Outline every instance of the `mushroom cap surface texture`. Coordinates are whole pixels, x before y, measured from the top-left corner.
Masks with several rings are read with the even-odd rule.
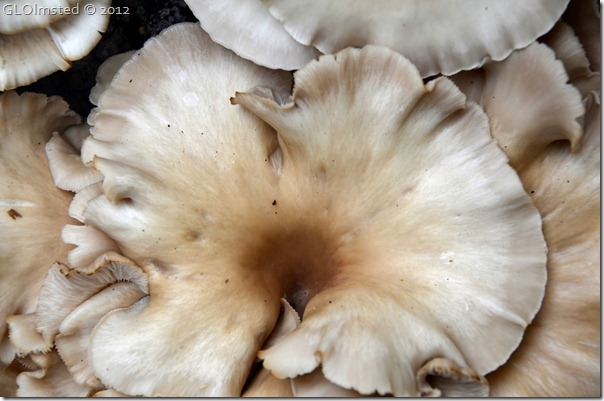
[[[406,58],[386,48],[369,46],[319,58],[295,74],[295,87],[290,98],[291,75],[256,66],[212,42],[197,24],[181,24],[167,29],[124,64],[98,99],[98,109],[89,119],[91,134],[82,147],[82,160],[103,173],[102,194],[90,199],[82,211],[83,223],[107,234],[149,277],[149,294],[131,307],[110,312],[93,328],[88,353],[93,371],[105,385],[128,395],[239,395],[254,358],[278,320],[282,296],[303,316],[300,326],[260,354],[265,366],[281,379],[313,372],[321,363],[324,376],[334,384],[366,394],[420,395],[415,375],[428,362],[443,364],[448,378],[477,379],[504,363],[520,342],[525,329],[540,307],[546,280],[546,250],[539,216],[504,154],[490,136],[485,114],[444,77],[424,85],[416,68]]]
[[[35,310],[38,294],[48,270],[55,260],[64,260],[71,246],[61,242],[61,231],[63,226],[76,221],[68,216],[67,209],[74,195],[54,187],[44,147],[54,132],[62,132],[68,127],[80,122],[80,118],[61,98],[29,93],[19,95],[14,92],[7,92],[0,96],[0,185],[0,338],[2,342],[0,348],[1,362],[7,364],[13,359],[15,349],[6,342],[6,315],[31,313]]]
[[[409,0],[402,2],[398,0],[377,0],[373,1],[357,0],[306,1],[300,0],[261,0],[292,37],[302,44],[315,47],[325,54],[336,52],[350,46],[359,47],[369,44],[386,46],[408,57],[416,66],[424,78],[439,73],[446,75],[478,67],[488,60],[501,60],[508,56],[512,50],[525,47],[549,30],[560,17],[568,4],[568,0],[539,0],[535,1],[513,0],[504,1],[490,0],[454,0]]]

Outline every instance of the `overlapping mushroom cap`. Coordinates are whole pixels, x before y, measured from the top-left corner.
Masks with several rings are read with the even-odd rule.
[[[405,395],[446,392],[451,380],[483,394],[487,385],[482,376],[506,361],[541,304],[545,281],[545,251],[540,218],[503,153],[490,137],[486,115],[472,104],[444,77],[424,85],[415,67],[402,56],[380,46],[346,50],[334,56],[326,56],[295,73],[296,86],[290,99],[291,76],[255,66],[212,42],[195,24],[184,24],[167,29],[125,64],[98,100],[99,109],[91,115],[92,135],[81,148],[83,161],[101,171],[104,181],[90,190],[78,208],[80,220],[111,237],[124,255],[136,262],[149,278],[149,295],[129,308],[108,312],[94,328],[87,343],[91,369],[103,384],[127,395],[238,395],[254,358],[277,320],[283,295],[303,317],[299,327],[259,355],[276,377],[293,377],[314,371],[321,364],[327,380],[362,393]],[[443,388],[431,388],[425,377],[441,374]]]
[[[245,58],[270,68],[298,69],[317,56],[315,48],[322,53],[331,54],[349,47],[360,47],[370,44],[386,46],[408,57],[416,66],[423,77],[441,73],[447,75],[481,66],[487,60],[503,60],[515,49],[523,48],[548,31],[560,17],[568,4],[568,0],[540,0],[528,2],[521,0],[502,1],[449,0],[413,0],[409,1],[389,0],[366,1],[362,0],[303,1],[299,0],[247,0],[222,2],[192,1],[188,2],[204,28],[214,40]]]
[[[67,104],[59,98],[29,93],[20,95],[10,91],[0,96],[0,203],[0,338],[2,342],[0,349],[2,365],[12,360],[16,351],[14,345],[8,344],[6,316],[13,314],[27,314],[35,310],[39,290],[48,270],[54,261],[65,258],[71,246],[61,242],[61,231],[64,225],[75,222],[66,214],[73,195],[55,187],[48,166],[45,150],[46,144],[54,133],[63,131],[71,125],[77,124],[80,119],[74,112],[70,111]]]

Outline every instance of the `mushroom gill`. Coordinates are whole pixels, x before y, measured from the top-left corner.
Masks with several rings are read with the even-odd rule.
[[[416,68],[406,58],[386,48],[369,46],[319,58],[295,74],[295,86],[290,99],[291,75],[256,66],[212,42],[197,24],[181,24],[165,30],[126,63],[98,98],[98,109],[90,116],[91,134],[82,147],[82,161],[102,172],[103,180],[77,209],[84,225],[106,233],[148,276],[149,294],[131,307],[108,312],[94,328],[87,343],[91,369],[104,385],[124,394],[174,396],[239,395],[255,357],[276,324],[284,296],[302,317],[301,325],[258,354],[277,378],[304,376],[319,367],[330,383],[365,394],[417,395],[426,392],[426,376],[442,374],[443,394],[452,386],[448,379],[485,391],[484,375],[504,363],[519,343],[526,327],[540,308],[546,277],[546,252],[539,215],[506,157],[490,136],[486,115],[444,77],[424,85]]]

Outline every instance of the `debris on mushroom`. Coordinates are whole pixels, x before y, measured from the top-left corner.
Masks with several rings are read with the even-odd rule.
[[[13,3],[4,5],[0,11],[0,25],[5,27],[0,34],[0,91],[12,89],[29,84],[56,71],[69,69],[72,61],[82,59],[98,43],[109,22],[109,13],[101,11],[111,4],[111,0],[85,0],[78,2],[55,1],[35,2],[20,0]],[[32,13],[24,13],[22,7],[32,7]],[[33,8],[48,7],[42,10],[33,13]],[[21,10],[21,17],[12,14]],[[57,13],[61,18],[56,18]]]
[[[452,2],[445,0],[420,0],[401,2],[397,0],[366,1],[362,0],[303,1],[299,0],[259,0],[266,5],[273,17],[280,21],[285,29],[294,39],[302,44],[315,47],[325,54],[336,52],[350,46],[360,47],[369,44],[386,46],[408,57],[417,67],[424,78],[439,73],[449,75],[464,70],[480,67],[486,60],[503,60],[515,49],[523,48],[548,31],[560,17],[566,8],[568,0],[553,1],[545,0],[527,2],[522,0],[504,1],[483,1],[465,0]]]
[[[53,132],[63,132],[67,127],[80,123],[80,118],[59,98],[30,93],[19,95],[13,92],[8,92],[0,96],[0,202],[0,292],[2,299],[0,306],[0,336],[2,340],[0,350],[2,364],[9,364],[18,350],[7,341],[7,316],[14,314],[28,314],[35,310],[39,291],[49,268],[55,260],[65,260],[70,246],[61,241],[61,231],[64,225],[74,222],[66,213],[73,195],[55,187],[48,166],[44,149]]]
[[[318,50],[311,46],[306,46],[296,41],[268,11],[267,7],[259,0],[223,0],[218,2],[209,0],[188,0],[187,4],[200,22],[201,26],[215,42],[231,50],[240,56],[257,64],[275,69],[292,70],[298,69],[321,54]]]

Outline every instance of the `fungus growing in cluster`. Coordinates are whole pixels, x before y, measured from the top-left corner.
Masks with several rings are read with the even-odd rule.
[[[320,370],[330,383],[363,394],[419,395],[424,394],[488,394],[484,376],[506,362],[541,305],[546,279],[546,250],[538,213],[506,157],[489,134],[487,117],[478,106],[466,103],[465,96],[445,77],[424,84],[416,68],[404,57],[384,47],[369,46],[319,58],[297,72],[292,95],[290,74],[257,66],[212,42],[197,24],[180,24],[163,31],[122,67],[98,99],[98,108],[89,118],[91,134],[82,147],[82,161],[101,172],[103,180],[76,193],[88,192],[76,210],[83,224],[111,237],[123,255],[141,268],[148,280],[148,295],[126,308],[113,309],[83,331],[87,340],[79,343],[87,356],[90,372],[105,386],[126,395],[239,396],[257,355],[276,378],[297,378]],[[284,297],[301,317],[301,324],[261,351],[279,316]],[[76,249],[85,246],[86,238],[79,239]],[[82,278],[95,281],[96,271]]]
[[[87,0],[83,1],[51,0],[40,2],[34,2],[26,0],[19,0],[2,5],[0,12],[0,74],[0,92],[32,83],[45,76],[59,70],[65,71],[71,67],[71,61],[79,60],[88,54],[99,41],[109,22],[109,13],[101,11],[111,4],[111,0]]]
[[[13,314],[28,314],[35,310],[39,290],[49,268],[55,260],[64,259],[72,247],[62,242],[61,231],[64,225],[75,223],[66,213],[73,195],[55,187],[48,166],[44,147],[54,133],[64,131],[68,127],[79,123],[80,119],[74,112],[70,111],[67,104],[59,98],[29,93],[18,95],[13,92],[7,92],[0,97],[0,191],[0,318],[0,360],[3,365],[9,364],[17,351],[14,345],[8,342],[6,317]]]

